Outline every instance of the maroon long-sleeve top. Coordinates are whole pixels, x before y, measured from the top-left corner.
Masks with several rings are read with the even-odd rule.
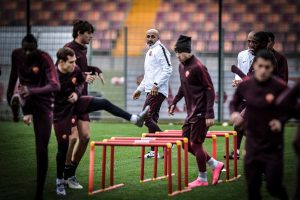
[[[273,73],[273,74],[281,79],[286,83],[288,82],[288,65],[286,57],[282,54],[276,51],[277,50],[272,50],[272,52],[276,60],[277,64],[274,68]],[[254,72],[253,63],[250,68],[248,73],[246,74],[249,76],[254,74]]]
[[[264,82],[258,82],[253,75],[242,82],[238,86],[231,102],[230,103],[230,112],[238,112],[238,107],[241,102],[245,99],[247,108],[246,109],[244,117],[246,121],[246,134],[247,138],[246,143],[246,155],[248,159],[265,159],[270,156],[282,153],[283,147],[283,130],[279,133],[275,133],[271,131],[269,124],[270,121],[274,119],[282,120],[282,114],[279,109],[275,104],[276,99],[282,91],[286,88],[286,84],[280,79],[276,77],[272,77]]]
[[[67,73],[63,73],[59,71],[58,67],[56,67],[57,73],[59,78],[60,86],[61,84],[61,89],[59,92],[55,93],[54,114],[54,122],[61,120],[72,113],[73,111],[74,104],[73,104],[69,102],[68,101],[69,96],[74,92],[78,95],[78,99],[82,94],[82,92],[84,88],[84,84],[85,80],[80,69],[76,66],[72,72]]]
[[[213,108],[215,96],[214,88],[209,74],[206,67],[202,64],[200,60],[193,55],[192,57],[179,65],[179,71],[181,84],[177,94],[174,99],[172,104],[176,105],[178,101],[179,101],[184,97],[186,105],[187,111],[187,121],[189,121],[196,117],[197,118],[214,118],[214,110]]]
[[[300,96],[300,82],[299,82],[292,87],[293,88],[288,88],[282,93],[281,94],[276,101],[276,104],[281,107],[285,114],[287,114],[287,119],[290,118],[295,118],[299,120],[298,123],[298,128],[294,143],[295,145],[296,150],[299,155],[300,151],[300,104],[299,100]]]
[[[50,106],[50,108],[54,101],[54,96],[53,92],[59,91],[60,86],[55,69],[54,63],[51,58],[45,51],[37,50],[28,56],[26,56],[22,49],[17,49],[12,52],[12,64],[8,87],[7,94],[7,98],[8,102],[9,102],[13,94],[16,83],[18,78],[21,85],[23,86],[27,86],[30,96],[26,99],[26,103],[23,110],[24,115],[27,114],[31,114],[33,106],[38,106],[36,103],[46,104]],[[33,102],[34,101],[35,105],[33,105],[29,102]]]
[[[92,74],[98,73],[98,74],[103,72],[97,67],[91,66],[88,65],[87,58],[87,47],[78,43],[74,40],[71,42],[66,44],[65,47],[68,47],[74,50],[76,55],[76,62],[77,66],[81,69],[82,72],[84,77],[86,76],[85,73],[86,72],[92,72]],[[82,92],[83,95],[88,95],[88,83],[84,83],[84,88]]]
[[[288,65],[286,57],[282,54],[275,50],[272,50],[273,53],[276,59],[277,63],[277,76],[283,80],[287,83],[288,81]]]

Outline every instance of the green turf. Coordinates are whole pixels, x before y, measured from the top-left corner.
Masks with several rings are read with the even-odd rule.
[[[49,145],[49,167],[45,191],[46,200],[59,199],[70,199],[74,200],[93,199],[150,199],[226,199],[230,200],[237,199],[246,199],[246,194],[245,181],[242,168],[242,161],[239,161],[239,172],[243,175],[238,181],[229,183],[223,183],[217,186],[211,186],[204,188],[197,188],[190,192],[171,197],[167,197],[167,181],[163,180],[139,184],[139,161],[138,157],[140,150],[139,148],[132,148],[120,147],[116,148],[115,179],[115,183],[124,183],[126,187],[92,196],[87,195],[89,149],[86,153],[78,169],[77,176],[80,181],[84,186],[84,190],[67,190],[67,197],[63,198],[56,197],[55,190],[55,176],[56,172],[55,167],[56,141],[53,133]],[[35,186],[35,157],[34,136],[32,127],[28,127],[20,123],[0,122],[0,157],[1,161],[0,180],[0,199],[10,200],[21,199],[33,199]],[[140,136],[142,132],[146,132],[145,128],[140,129],[125,123],[92,123],[91,128],[92,135],[90,140],[100,140],[114,136]],[[294,193],[295,179],[295,170],[296,160],[291,146],[293,136],[295,131],[295,127],[287,127],[285,137],[285,171],[284,182],[290,195]],[[194,157],[190,156],[189,169],[191,182],[197,175],[197,171]],[[101,158],[100,149],[97,149],[96,160],[98,170],[95,177],[98,178],[96,186],[99,186],[100,169],[99,171]],[[223,160],[224,146],[223,139],[218,139],[218,159]],[[146,177],[151,177],[153,160],[146,160]],[[161,125],[162,129],[179,129],[181,125]],[[211,141],[207,140],[205,145],[207,150],[211,152]],[[264,199],[271,199],[264,188],[262,188]],[[162,174],[162,160],[159,160],[159,173]],[[220,126],[215,126],[211,130],[225,130]],[[211,174],[209,169],[208,177],[211,182]],[[173,153],[173,161],[175,161],[175,156]],[[232,127],[226,127],[228,131]],[[173,179],[175,188],[175,180]],[[221,178],[224,179],[224,174]]]

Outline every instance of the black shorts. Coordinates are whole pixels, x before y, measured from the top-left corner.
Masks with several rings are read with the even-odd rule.
[[[182,128],[182,135],[183,137],[187,137],[189,140],[190,141],[194,143],[203,143],[205,140],[208,129],[208,128],[206,125],[206,119],[204,118],[195,118],[193,119],[185,122]]]

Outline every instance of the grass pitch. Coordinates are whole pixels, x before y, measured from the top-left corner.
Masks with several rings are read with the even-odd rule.
[[[45,200],[63,199],[70,200],[99,199],[131,199],[129,200],[152,199],[178,199],[182,200],[187,199],[208,199],[212,200],[217,199],[231,200],[236,199],[247,199],[243,169],[243,160],[239,160],[239,173],[243,175],[238,181],[201,188],[194,189],[190,192],[185,193],[172,197],[167,197],[167,180],[162,180],[140,184],[139,179],[139,169],[140,160],[137,158],[140,152],[139,148],[116,147],[115,152],[115,183],[124,183],[125,187],[92,196],[88,196],[87,192],[88,184],[88,172],[89,148],[77,170],[77,177],[84,188],[83,190],[73,190],[67,189],[67,197],[57,197],[55,193],[56,163],[55,158],[57,146],[54,133],[52,133],[49,147],[49,166],[47,179],[45,187]],[[32,127],[25,126],[23,123],[0,122],[0,199],[6,200],[27,199],[33,199],[35,188],[35,168],[36,170],[34,136]],[[146,128],[141,129],[127,123],[110,123],[99,122],[95,123],[91,123],[91,140],[98,141],[115,136],[141,136],[141,133],[146,132]],[[295,170],[297,161],[292,146],[292,142],[296,127],[288,126],[285,132],[285,162],[284,183],[291,198],[292,194],[293,196],[296,181]],[[101,148],[96,149],[95,187],[99,187],[101,155]],[[194,180],[198,174],[194,156],[189,155],[189,181]],[[218,141],[218,159],[224,162],[224,140],[220,138]],[[153,160],[148,159],[146,162],[145,177],[151,177],[153,164]],[[181,125],[168,125],[162,124],[161,129],[180,129]],[[232,127],[213,126],[210,130],[232,130]],[[263,199],[272,199],[267,193],[264,185],[262,186]],[[205,143],[206,150],[211,153],[211,140],[207,139]],[[163,164],[163,160],[159,159],[159,168],[158,175],[162,174]],[[211,171],[208,167],[208,174],[209,182],[211,182]],[[175,190],[176,186],[176,174],[173,180]],[[175,164],[176,158],[173,153],[173,163]],[[221,178],[225,180],[225,173],[223,173]],[[174,164],[173,172],[177,172]],[[107,184],[109,179],[107,175]]]

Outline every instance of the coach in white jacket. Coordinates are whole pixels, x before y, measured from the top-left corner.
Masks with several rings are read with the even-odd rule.
[[[159,113],[162,103],[168,95],[168,89],[169,79],[172,73],[172,67],[170,59],[170,54],[168,50],[162,44],[159,39],[159,32],[155,29],[151,29],[146,32],[146,40],[149,50],[147,51],[144,66],[144,76],[143,80],[140,84],[137,89],[133,94],[133,99],[138,99],[142,91],[145,91],[147,97],[144,105],[144,109],[148,104],[150,107],[149,116],[145,119],[145,124],[148,128],[148,133],[154,133],[161,130],[157,124],[159,117]],[[154,157],[154,152],[152,147],[151,151],[146,154],[145,157],[150,158]]]

